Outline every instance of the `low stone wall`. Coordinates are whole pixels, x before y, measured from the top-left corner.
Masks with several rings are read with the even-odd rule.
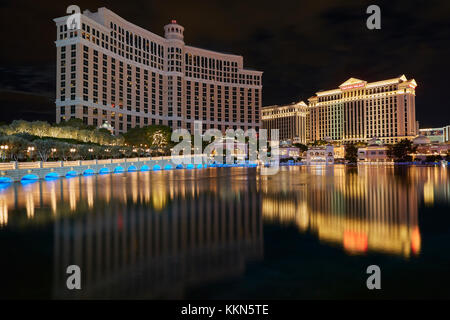
[[[136,171],[151,171],[160,170],[183,169],[205,168],[208,164],[208,158],[204,155],[195,157],[174,158],[170,157],[146,158],[122,159],[96,160],[86,161],[75,161],[47,163],[38,162],[34,163],[26,163],[26,165],[16,164],[12,163],[11,165],[0,168],[0,183],[3,182],[40,179],[90,174]],[[179,164],[182,159],[183,164]]]

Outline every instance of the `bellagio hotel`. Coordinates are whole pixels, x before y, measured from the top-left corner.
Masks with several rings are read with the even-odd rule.
[[[57,29],[56,47],[57,51],[56,118],[57,123],[74,117],[81,119],[88,125],[100,126],[106,121],[113,127],[115,134],[126,132],[130,128],[155,124],[168,125],[174,129],[182,127],[192,131],[194,120],[203,121],[203,130],[214,128],[224,131],[229,128],[246,130],[252,128],[258,130],[260,126],[260,115],[262,96],[262,72],[243,68],[243,56],[215,52],[184,45],[184,28],[174,20],[164,27],[165,37],[156,35],[125,20],[106,8],[100,8],[95,13],[85,10],[80,16],[80,26],[76,30],[67,29],[68,16],[54,19]]]
[[[317,92],[315,96],[308,99],[309,103],[307,110],[307,120],[297,122],[306,126],[290,133],[289,139],[301,141],[313,142],[319,140],[337,141],[343,143],[366,142],[375,136],[385,143],[394,143],[402,139],[412,139],[418,134],[418,127],[415,114],[415,89],[417,85],[414,79],[408,79],[403,75],[396,78],[374,82],[368,82],[360,79],[350,78],[335,89]],[[272,107],[263,107],[263,128],[273,128],[270,124],[280,109]],[[301,120],[305,117],[304,113],[297,113]],[[303,134],[299,137],[295,134]]]

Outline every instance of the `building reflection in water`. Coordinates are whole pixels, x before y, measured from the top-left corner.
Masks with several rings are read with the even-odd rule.
[[[93,176],[38,182],[24,186],[17,184],[3,192],[0,198],[0,227],[9,223],[20,225],[24,223],[53,223],[53,270],[53,298],[181,298],[187,288],[241,275],[248,261],[262,259],[263,254],[261,204],[255,180],[239,184],[226,184],[216,179],[208,179],[206,183],[198,183],[196,171],[180,171],[175,172],[135,173]],[[66,287],[66,267],[73,264],[81,266],[83,290],[68,291]],[[14,222],[8,221],[8,208],[14,212]],[[12,193],[20,193],[20,197],[11,197]]]
[[[393,254],[408,257],[412,254],[419,254],[421,247],[421,239],[418,218],[418,210],[423,193],[424,204],[432,204],[436,196],[443,202],[449,203],[450,185],[447,171],[437,167],[403,168],[406,172],[399,174],[393,166],[379,167],[361,166],[351,169],[341,166],[328,167],[288,168],[275,177],[263,180],[262,190],[263,194],[262,208],[265,221],[273,221],[296,225],[300,231],[309,231],[317,235],[321,241],[341,245],[348,253],[364,253],[370,251]],[[296,171],[307,173],[303,175],[295,174]]]
[[[0,190],[0,232],[5,228],[25,228],[29,225],[53,224],[53,294],[55,298],[124,298],[181,298],[189,287],[215,282],[227,277],[243,274],[247,261],[263,259],[263,223],[293,224],[302,232],[311,232],[326,244],[342,246],[349,254],[376,252],[399,255],[405,257],[421,253],[421,239],[418,217],[420,204],[450,203],[450,181],[447,170],[439,167],[414,167],[406,168],[361,166],[352,168],[337,165],[330,167],[285,167],[275,176],[260,176],[252,169],[236,168],[230,169],[186,170],[100,175],[37,182],[29,184],[16,183]],[[65,289],[66,267],[72,264],[80,265],[82,272],[83,290],[74,293]]]

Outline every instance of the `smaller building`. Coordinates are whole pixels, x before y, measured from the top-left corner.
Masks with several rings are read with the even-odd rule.
[[[388,146],[383,144],[380,139],[376,138],[372,138],[368,143],[369,144],[365,147],[358,148],[358,162],[387,162],[391,160],[388,155]]]
[[[439,128],[429,128],[419,129],[419,135],[424,136],[430,139],[431,143],[445,143],[450,142],[450,125],[449,125]]]
[[[279,150],[279,154],[280,160],[292,158],[296,159],[300,157],[301,153],[299,148],[293,147],[280,147]]]
[[[337,159],[341,160],[345,159],[345,146],[343,145],[339,145],[341,146],[335,146],[334,149],[334,159],[337,160]]]
[[[431,139],[428,137],[424,135],[419,135],[413,139],[412,144],[415,146],[419,146],[430,145],[431,143]]]
[[[416,152],[412,155],[415,161],[416,160],[426,161],[428,157],[432,156],[445,158],[450,151],[450,143],[432,143],[430,136],[420,135],[413,140],[413,143],[416,148]]]
[[[247,158],[248,152],[248,147],[246,143],[237,141],[234,137],[226,137],[221,139],[214,141],[214,148],[209,156],[213,157],[219,154],[220,150],[225,158],[229,151],[229,154],[238,161],[243,161]]]
[[[327,145],[325,146],[318,146],[312,147],[306,151],[307,157],[306,156],[306,161],[308,165],[329,165],[334,164],[335,148],[335,147],[331,145]]]

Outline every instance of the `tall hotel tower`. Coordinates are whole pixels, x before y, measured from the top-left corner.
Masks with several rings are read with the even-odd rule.
[[[414,79],[408,79],[403,75],[396,78],[368,83],[367,81],[351,78],[342,84],[336,89],[317,92],[315,96],[309,98],[310,123],[308,141],[324,140],[328,139],[345,143],[356,142],[365,142],[374,137],[378,138],[384,143],[394,143],[402,139],[412,139],[417,135],[418,131],[415,114],[415,89],[417,85]]]
[[[267,130],[268,138],[272,140],[271,133],[271,129],[279,129],[279,139],[282,141],[289,141],[293,143],[300,143],[305,144],[307,143],[306,139],[308,130],[309,118],[308,106],[302,101],[300,102],[282,106],[274,105],[276,106],[267,106],[262,108],[262,116],[263,128]]]
[[[194,120],[203,121],[203,129],[215,128],[224,131],[228,128],[259,129],[262,94],[262,72],[244,69],[242,56],[221,53],[184,45],[183,37],[184,28],[174,20],[163,28],[166,34],[162,37],[141,28],[125,20],[106,8],[100,8],[95,13],[85,10],[80,16],[80,28],[76,30],[68,30],[66,23],[69,16],[54,19],[57,29],[56,48],[57,52],[56,119],[57,123],[75,117],[83,120],[86,124],[100,126],[107,120],[114,129],[115,134],[126,132],[130,128],[155,124],[167,125],[173,128],[185,128],[192,131]]]
[[[415,89],[417,85],[414,79],[408,79],[403,75],[396,78],[368,83],[367,81],[351,78],[342,84],[336,89],[317,92],[315,96],[308,99],[310,105],[301,102],[283,106],[268,106],[262,108],[263,129],[280,129],[279,136],[280,140],[285,141],[308,143],[320,140],[335,141],[342,143],[366,142],[372,138],[377,137],[384,143],[395,143],[402,139],[412,139],[419,133],[415,115]]]

